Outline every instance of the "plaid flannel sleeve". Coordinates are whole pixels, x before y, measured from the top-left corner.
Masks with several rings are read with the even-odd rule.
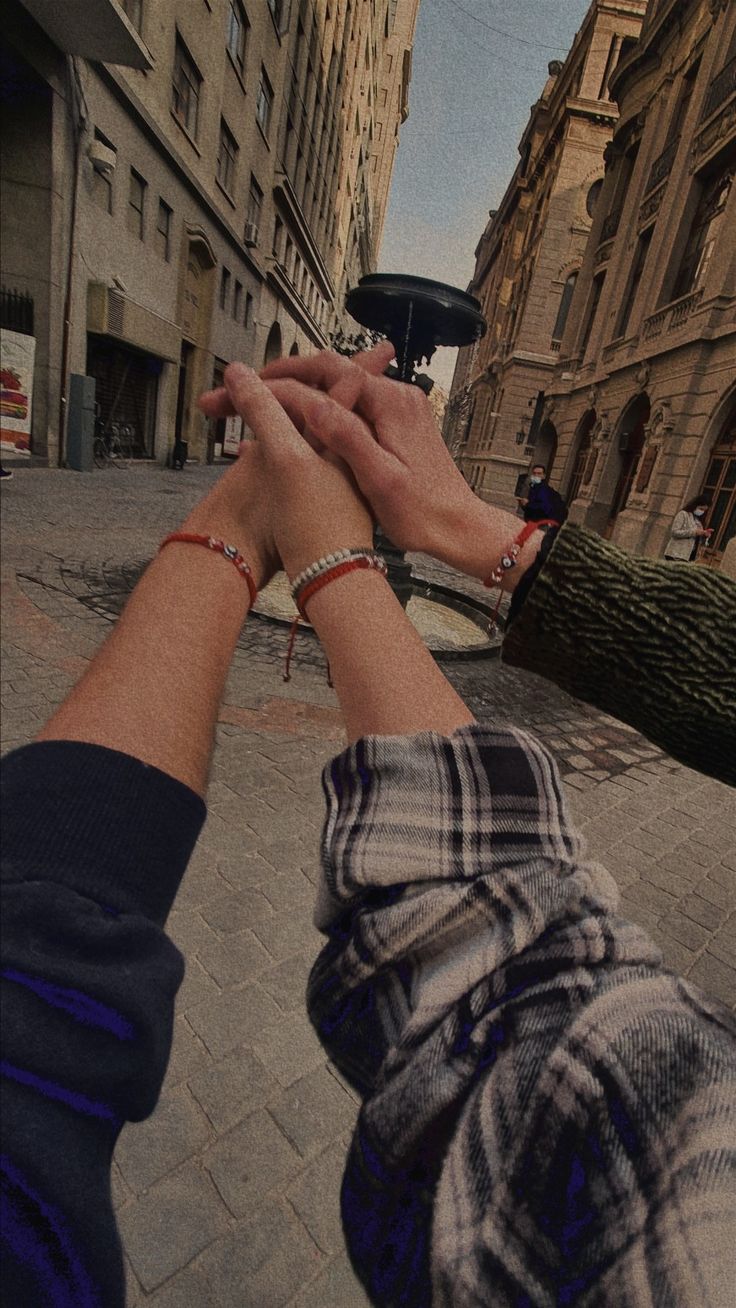
[[[570,828],[555,764],[538,742],[521,730],[463,727],[449,739],[429,732],[406,738],[363,738],[334,760],[323,775],[327,806],[317,923],[328,939],[310,977],[308,1000],[313,1022],[330,1055],[364,1099],[341,1190],[343,1224],[353,1264],[374,1304],[422,1306],[616,1304],[618,1308],[692,1304],[719,1306],[736,1241],[734,1219],[736,1035],[729,1013],[662,969],[660,954],[642,930],[617,916],[617,888],[603,867],[585,860],[580,840]]]

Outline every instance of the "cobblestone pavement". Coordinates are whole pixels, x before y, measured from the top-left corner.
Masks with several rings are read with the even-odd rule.
[[[306,1018],[303,988],[320,940],[311,923],[322,807],[319,770],[343,742],[339,715],[314,638],[300,636],[292,682],[281,680],[285,630],[253,619],[237,649],[220,716],[208,819],[169,921],[169,931],[187,959],[187,973],[178,997],[172,1058],[159,1105],[150,1121],[123,1131],[113,1166],[114,1195],[126,1253],[130,1304],[201,1308],[358,1308],[367,1303],[350,1270],[340,1231],[337,1200],[343,1156],[358,1111],[355,1099],[323,1054]],[[559,760],[572,810],[587,837],[590,855],[604,861],[621,886],[624,912],[651,931],[669,965],[736,1007],[736,802],[733,791],[675,763],[630,730],[562,694],[541,679],[487,660],[442,665],[481,721],[511,719],[537,732]],[[28,742],[85,669],[144,563],[212,482],[219,470],[189,466],[182,473],[137,466],[88,474],[21,467],[3,488],[2,707],[4,752]],[[416,572],[448,582],[449,572],[419,557]]]

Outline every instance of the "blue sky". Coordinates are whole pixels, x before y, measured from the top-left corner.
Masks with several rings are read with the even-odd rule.
[[[473,252],[491,209],[498,206],[518,158],[518,143],[533,105],[544,87],[549,60],[564,59],[589,5],[587,0],[440,0],[421,0],[415,39],[408,119],[402,128],[378,269],[432,277],[465,288],[474,270]],[[441,386],[449,390],[456,351],[439,350],[429,370]]]

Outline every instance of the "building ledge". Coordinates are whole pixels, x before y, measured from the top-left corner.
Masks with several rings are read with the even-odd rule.
[[[65,54],[78,55],[93,61],[130,67],[145,71],[153,68],[153,57],[116,0],[21,0],[22,4],[55,45]]]
[[[294,234],[298,238],[303,254],[309,259],[311,269],[318,281],[323,294],[331,303],[335,299],[335,290],[323,259],[290,180],[285,172],[276,170],[273,192],[274,199],[285,215]]]
[[[328,340],[288,278],[285,271],[275,260],[267,270],[266,277],[267,282],[286,306],[291,316],[305,332],[318,349],[325,349],[328,345]]]

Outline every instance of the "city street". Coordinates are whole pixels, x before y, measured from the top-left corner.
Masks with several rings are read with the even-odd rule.
[[[186,976],[179,994],[172,1056],[158,1108],[148,1122],[124,1129],[113,1164],[114,1196],[126,1254],[129,1303],[166,1308],[361,1308],[367,1301],[352,1274],[342,1240],[337,1204],[342,1164],[357,1112],[357,1101],[325,1056],[307,1019],[303,990],[321,940],[312,923],[323,805],[320,769],[343,746],[340,716],[319,649],[306,632],[297,641],[291,682],[281,679],[288,629],[252,617],[237,648],[220,714],[207,820],[167,927],[186,959]],[[736,798],[734,790],[680,766],[631,730],[563,694],[541,679],[486,659],[445,663],[445,672],[481,721],[513,721],[537,732],[558,760],[573,813],[587,838],[590,857],[604,862],[622,889],[622,912],[646,928],[662,949],[666,964],[736,1009]],[[14,480],[2,485],[2,753],[29,743],[103,642],[140,570],[220,473],[220,468],[190,465],[178,473],[148,463],[84,474],[14,464]],[[447,581],[447,571],[420,557],[414,570]]]

